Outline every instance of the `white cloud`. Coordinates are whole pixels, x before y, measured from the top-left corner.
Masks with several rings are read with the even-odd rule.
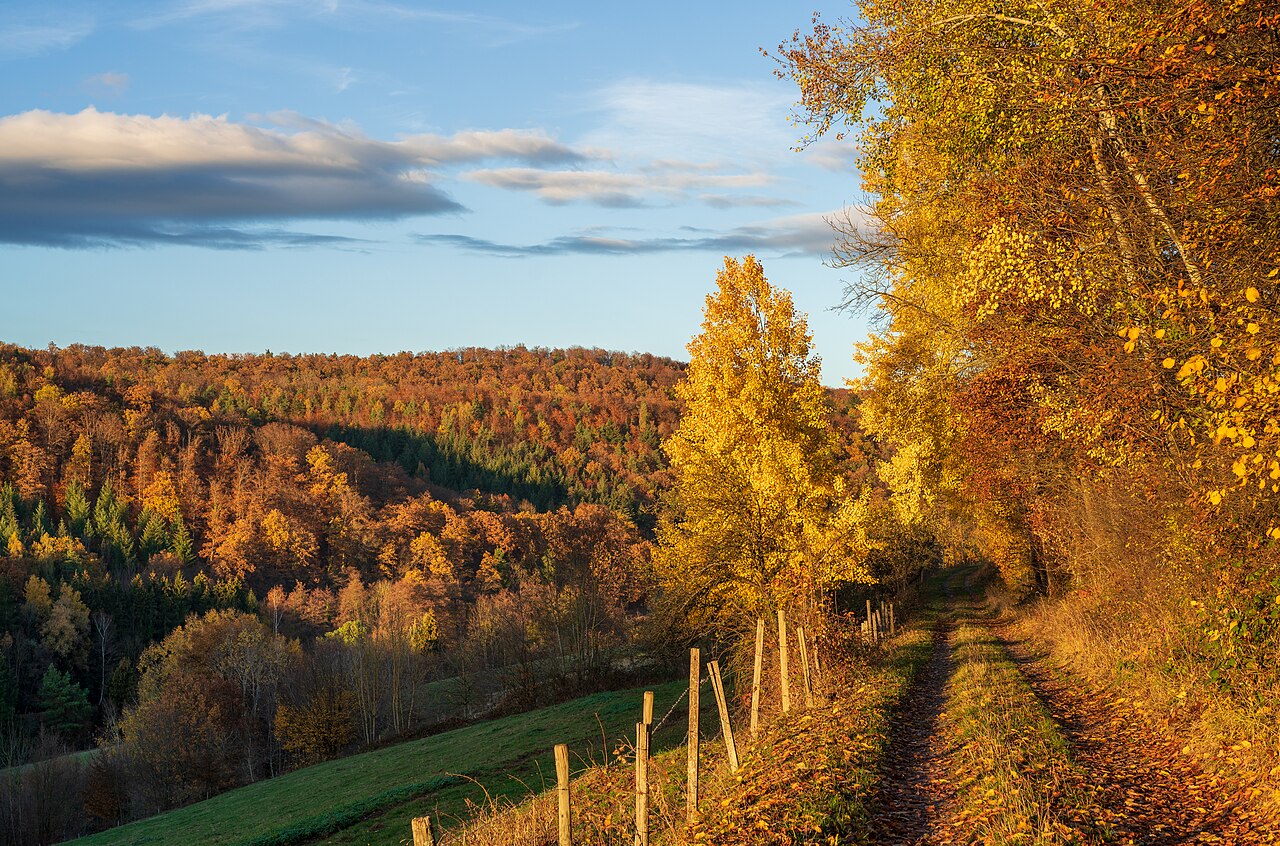
[[[761,172],[743,173],[721,173],[683,167],[666,170],[650,165],[637,172],[598,170],[551,170],[531,168],[508,168],[475,170],[462,175],[464,179],[498,188],[530,192],[547,202],[555,204],[582,202],[614,207],[639,206],[656,199],[674,202],[693,199],[696,192],[712,189],[726,190],[762,187],[772,182],[773,178]],[[713,196],[703,195],[696,198],[722,208],[731,205],[763,205],[759,198],[738,203],[733,195],[718,194]],[[766,204],[782,204],[781,200]]]
[[[551,164],[582,160],[582,155],[541,133],[512,130],[463,132],[452,136],[420,135],[389,141],[370,139],[351,126],[337,126],[290,113],[272,116],[277,126],[266,128],[208,115],[182,117],[115,114],[90,108],[72,115],[36,110],[0,118],[0,241],[73,245],[110,242],[115,232],[132,233],[122,240],[145,240],[147,232],[166,233],[178,225],[189,240],[198,237],[189,227],[227,222],[316,219],[386,219],[463,211],[463,207],[437,186],[439,168],[454,164],[499,159]]]
[[[101,112],[91,107],[73,115],[37,110],[0,118],[0,166],[48,166],[72,172],[117,169],[151,169],[180,166],[228,166],[289,169],[357,169],[371,167],[407,169],[497,158],[510,158],[547,163],[580,160],[582,155],[542,133],[518,130],[470,131],[448,136],[422,134],[391,141],[372,140],[351,127],[331,124],[286,112],[269,116],[276,125],[302,127],[300,131],[288,132],[231,121],[228,117],[196,114],[186,117],[135,115]]]

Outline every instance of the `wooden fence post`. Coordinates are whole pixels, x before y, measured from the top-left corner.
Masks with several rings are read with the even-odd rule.
[[[708,666],[719,711],[722,733],[726,746],[727,755],[731,773],[736,773],[738,769],[738,760],[735,741],[733,736],[725,694],[719,668],[718,661],[711,661]]]
[[[759,706],[765,626],[763,618],[759,616],[757,623],[751,707],[751,718],[750,729],[753,742],[758,735],[758,726]]]
[[[558,840],[559,846],[572,846],[571,823],[569,756],[567,744],[556,744],[555,749],[555,760],[557,776],[558,811]]]
[[[896,615],[895,610],[896,603],[892,602],[889,605],[889,612],[890,636],[896,636]]]
[[[801,655],[802,663],[803,678],[805,690],[805,700],[806,708],[813,708],[813,701],[808,650],[804,627],[797,627],[798,644]]]
[[[636,823],[635,846],[648,846],[649,841],[648,822],[648,779],[649,739],[649,724],[642,721],[636,724]]]
[[[651,725],[653,721],[654,695],[653,691],[645,691],[643,696],[642,717],[643,722],[647,726]]]
[[[412,831],[414,846],[434,846],[434,838],[429,816],[413,818],[412,823]]]
[[[788,644],[785,615],[782,609],[777,610],[781,694],[782,714],[789,713],[791,704],[788,663]]]
[[[690,654],[689,699],[688,714],[686,819],[691,826],[697,820],[698,796],[699,738],[698,722],[699,714],[699,693],[701,666],[700,661],[700,652],[698,648],[691,648]]]

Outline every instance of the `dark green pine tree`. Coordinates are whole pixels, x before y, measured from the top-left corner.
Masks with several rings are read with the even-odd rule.
[[[16,491],[10,482],[0,486],[0,552],[12,536],[17,535],[21,537],[20,526],[16,504],[17,499]]]
[[[184,564],[189,563],[194,560],[195,556],[193,540],[180,514],[171,523],[171,542],[170,549],[177,558]]]
[[[67,487],[65,491],[65,506],[66,518],[69,522],[69,530],[71,534],[82,539],[87,539],[88,535],[89,522],[92,515],[92,510],[85,492],[82,486],[78,480],[73,480]]]
[[[44,501],[40,499],[36,503],[32,511],[29,522],[29,539],[34,543],[47,535],[51,535],[53,531],[49,523],[48,515]]]
[[[139,531],[140,535],[139,544],[141,554],[145,559],[170,547],[171,541],[165,519],[148,510],[145,510],[139,518]]]
[[[92,710],[86,690],[73,680],[69,673],[63,673],[51,664],[43,676],[38,695],[42,721],[46,728],[65,737],[76,737],[85,729],[92,714]]]

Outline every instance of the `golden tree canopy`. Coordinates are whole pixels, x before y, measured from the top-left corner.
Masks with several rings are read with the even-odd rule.
[[[659,569],[669,595],[693,618],[806,602],[816,591],[843,582],[868,579],[861,563],[867,542],[860,517],[865,509],[865,497],[850,497],[838,472],[827,396],[820,380],[820,366],[804,316],[797,315],[789,292],[769,286],[759,261],[750,255],[740,262],[727,258],[717,278],[717,291],[707,297],[702,331],[688,346],[691,358],[686,380],[676,388],[686,407],[678,431],[664,443],[676,480],[677,517],[660,527]]]

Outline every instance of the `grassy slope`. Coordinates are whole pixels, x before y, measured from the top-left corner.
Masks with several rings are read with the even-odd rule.
[[[701,755],[701,824],[692,832],[684,824],[685,749],[681,748],[656,757],[650,764],[650,843],[658,844],[713,843],[728,846],[814,842],[870,843],[868,795],[888,742],[890,712],[930,654],[933,612],[922,613],[886,650],[847,656],[824,677],[831,698],[822,697],[813,709],[798,708],[792,717],[772,717],[765,721],[759,741],[753,744],[744,725],[736,725],[742,766],[736,777],[727,772],[716,717],[705,717]],[[574,780],[574,842],[589,846],[630,842],[633,822],[632,766],[624,764],[590,770]],[[555,838],[555,797],[549,792],[515,807],[484,814],[469,828],[456,831],[458,846],[540,846]],[[392,844],[391,838],[366,842]],[[704,687],[703,704],[712,699]],[[345,840],[344,845],[367,841]]]
[[[568,742],[575,756],[601,759],[601,723],[610,744],[633,731],[643,688],[593,695],[529,713],[502,718],[399,745],[310,767],[223,794],[200,803],[74,841],[77,846],[132,846],[197,843],[207,846],[237,843],[395,787],[450,773],[469,775],[481,783],[511,790],[506,772],[513,768],[527,772],[534,760],[540,763],[542,772],[555,773],[550,752],[555,743]],[[415,801],[417,812],[438,806],[437,814],[460,814],[469,795],[484,795],[478,786],[452,786]],[[681,682],[655,686],[656,714],[664,714],[685,688]],[[408,834],[407,811],[404,825],[387,825],[387,843],[399,843]]]
[[[545,752],[519,760],[508,760],[497,766],[468,773],[475,781],[451,786],[395,807],[316,842],[325,846],[399,846],[408,837],[412,817],[429,815],[444,828],[452,828],[470,822],[475,807],[485,806],[492,800],[518,802],[529,795],[555,787],[554,761],[549,749]],[[630,741],[639,714],[640,690],[633,690],[619,696],[598,711],[611,747],[600,754],[600,727],[587,707],[590,698],[566,705],[578,707],[573,724],[594,731],[587,744],[570,746],[578,761],[576,769],[605,763],[621,743]],[[683,747],[687,725],[685,705],[681,704],[664,724],[660,725],[650,741],[654,751]],[[682,682],[675,682],[655,688],[655,719],[660,721],[687,686]],[[714,699],[704,695],[701,704],[704,724],[713,725]]]

